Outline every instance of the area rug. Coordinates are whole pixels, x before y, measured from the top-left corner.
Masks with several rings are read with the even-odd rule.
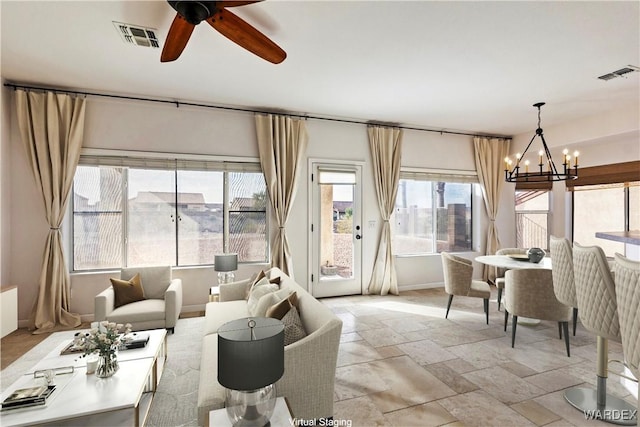
[[[152,427],[164,427],[197,426],[197,398],[204,317],[179,319],[175,328],[175,334],[168,334],[168,355],[164,371],[149,412],[145,425]],[[0,372],[0,391],[4,391],[8,387],[22,374],[27,371],[61,342],[72,338],[73,332],[66,334],[58,334],[47,338],[6,368]]]

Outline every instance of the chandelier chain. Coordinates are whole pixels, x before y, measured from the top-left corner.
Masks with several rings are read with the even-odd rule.
[[[541,108],[542,107],[538,106],[538,121],[537,128],[540,129],[541,127]]]

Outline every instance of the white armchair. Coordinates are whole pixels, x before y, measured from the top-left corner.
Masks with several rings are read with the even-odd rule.
[[[139,273],[145,298],[144,300],[134,302],[115,308],[115,295],[113,285],[96,296],[94,301],[95,307],[95,321],[101,321],[105,320],[117,323],[130,323],[133,330],[140,330],[164,328],[173,333],[178,318],[182,308],[182,284],[181,279],[172,279],[171,266],[160,266],[156,267],[134,267],[121,270],[120,279],[129,280]]]

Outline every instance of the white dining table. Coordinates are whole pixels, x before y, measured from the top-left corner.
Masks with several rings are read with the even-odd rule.
[[[486,265],[507,269],[513,269],[534,268],[547,269],[551,270],[551,258],[545,256],[539,263],[535,263],[523,260],[507,255],[483,255],[475,258],[476,261]]]

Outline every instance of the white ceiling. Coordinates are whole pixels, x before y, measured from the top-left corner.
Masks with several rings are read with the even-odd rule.
[[[173,63],[159,63],[161,50],[124,44],[111,22],[118,21],[157,29],[162,43],[176,12],[164,1],[1,1],[1,74],[6,81],[121,94],[174,99],[218,105],[228,105],[332,117],[397,123],[408,126],[504,135],[529,132],[536,128],[537,115],[532,103],[546,101],[542,114],[542,127],[640,103],[640,72],[606,82],[596,77],[629,65],[640,66],[640,1],[569,2],[287,1],[272,0],[231,9],[279,44],[289,55],[283,63],[275,66],[251,54],[224,38],[206,23],[197,26],[182,56]]]

